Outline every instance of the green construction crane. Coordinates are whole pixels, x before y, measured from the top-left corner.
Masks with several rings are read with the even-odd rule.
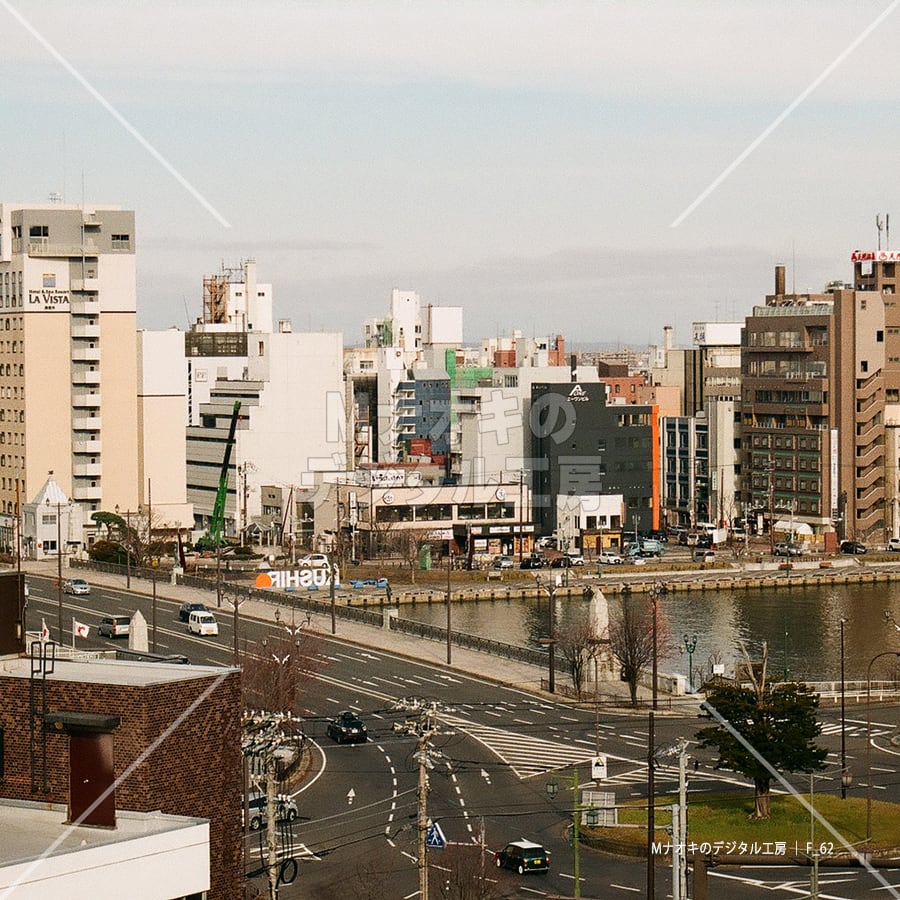
[[[211,521],[207,537],[208,543],[213,547],[219,547],[223,542],[224,518],[227,489],[228,473],[234,442],[237,423],[241,406],[241,401],[235,401],[233,408],[218,485]]]

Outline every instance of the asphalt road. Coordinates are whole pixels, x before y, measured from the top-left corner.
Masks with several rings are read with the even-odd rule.
[[[498,849],[508,841],[524,837],[544,844],[553,854],[550,874],[526,876],[493,872],[507,896],[570,896],[574,885],[574,859],[565,831],[572,814],[572,767],[577,767],[581,784],[589,779],[589,761],[598,747],[610,760],[605,790],[614,790],[617,802],[646,796],[647,714],[585,710],[451,670],[319,636],[322,666],[309,683],[304,700],[310,712],[306,727],[314,745],[314,768],[296,798],[302,815],[290,831],[286,853],[299,862],[297,882],[281,888],[281,897],[412,897],[416,895],[417,740],[415,734],[394,731],[393,724],[417,719],[419,712],[400,709],[402,699],[434,703],[437,728],[430,758],[428,812],[438,822],[449,844]],[[231,664],[233,635],[229,610],[219,615],[219,638],[194,638],[177,618],[177,602],[160,598],[157,603],[157,651],[184,654],[197,663]],[[808,869],[718,869],[712,870],[709,897],[808,896]],[[103,614],[130,614],[137,608],[152,622],[152,602],[146,597],[96,585],[88,597],[64,597],[66,629],[74,617],[93,628],[89,639],[78,639],[79,648],[122,646],[122,641],[96,638],[96,626]],[[582,897],[620,897],[645,892],[646,863],[616,858],[581,848]],[[898,752],[885,741],[896,726],[896,707],[874,710],[873,780],[877,799],[899,800]],[[900,896],[859,870],[822,870],[821,897]],[[325,736],[326,721],[343,708],[359,712],[370,728],[367,744],[338,746]],[[29,629],[40,628],[40,616],[55,633],[57,614],[56,591],[52,580],[30,577]],[[864,793],[865,712],[855,708],[847,719],[848,761],[857,778],[850,792]],[[656,717],[656,746],[673,745],[680,736],[690,740],[701,723],[696,717]],[[747,785],[742,778],[711,770],[711,758],[691,750],[701,765],[689,780],[692,793],[722,788],[723,783]],[[840,708],[829,707],[822,710],[823,742],[831,753],[829,766],[839,760]],[[434,879],[449,879],[460,862],[452,847],[428,852]],[[241,639],[255,640],[279,627],[274,622],[241,622]],[[657,791],[671,791],[677,776],[671,764],[657,770]],[[260,835],[248,836],[248,865],[252,870],[261,855]],[[657,867],[657,896],[671,893],[670,869]],[[560,788],[555,800],[548,797],[545,786],[554,774]],[[896,872],[883,872],[891,885],[900,881]]]

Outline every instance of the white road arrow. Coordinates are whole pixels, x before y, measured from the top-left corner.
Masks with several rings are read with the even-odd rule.
[[[490,776],[488,772],[484,769],[482,769],[480,773],[481,777],[483,777],[486,782],[486,783],[490,784],[491,782]]]
[[[348,792],[347,797],[348,801],[348,805],[352,805],[355,797],[356,796],[355,791],[352,787]]]

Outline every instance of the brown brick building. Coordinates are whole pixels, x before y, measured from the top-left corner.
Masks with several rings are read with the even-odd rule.
[[[240,672],[235,669],[104,660],[87,662],[55,661],[53,674],[31,676],[32,660],[26,657],[0,659],[0,737],[3,745],[0,798],[70,804],[70,753],[75,741],[67,722],[97,721],[110,722],[108,738],[115,781],[114,809],[144,812],[159,810],[163,813],[209,820],[210,886],[208,897],[226,900],[242,895],[241,840],[241,761]]]

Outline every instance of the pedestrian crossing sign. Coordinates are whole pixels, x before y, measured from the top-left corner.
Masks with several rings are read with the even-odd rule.
[[[598,755],[591,758],[591,777],[593,781],[602,781],[607,779],[607,757],[604,755]]]
[[[433,822],[428,829],[426,840],[426,846],[431,849],[443,849],[446,845],[446,838],[438,822]]]

